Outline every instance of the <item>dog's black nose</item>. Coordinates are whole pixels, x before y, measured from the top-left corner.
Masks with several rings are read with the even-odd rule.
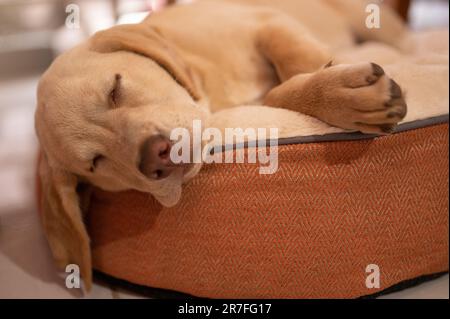
[[[149,178],[157,180],[166,178],[176,168],[170,158],[170,153],[172,145],[171,141],[167,138],[161,135],[157,135],[149,138],[142,144],[140,151],[140,157],[139,168],[140,172]]]

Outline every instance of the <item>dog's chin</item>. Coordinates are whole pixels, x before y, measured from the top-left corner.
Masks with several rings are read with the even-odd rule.
[[[182,190],[181,186],[178,186],[173,188],[171,193],[170,194],[162,195],[154,195],[155,199],[163,206],[169,208],[174,206],[177,205],[181,198]]]
[[[183,174],[183,170],[176,170],[166,178],[162,180],[158,181],[156,187],[150,192],[160,204],[166,207],[172,207],[176,205],[180,201],[182,193]]]
[[[181,200],[182,192],[182,188],[183,184],[187,182],[196,176],[202,168],[202,164],[193,164],[183,168],[178,169],[173,172],[166,178],[162,180],[158,181],[156,187],[150,192],[160,204],[164,206],[169,208],[175,206]]]

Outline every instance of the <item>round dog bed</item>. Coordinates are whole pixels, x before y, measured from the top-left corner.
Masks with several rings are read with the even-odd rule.
[[[337,134],[281,140],[278,150],[279,171],[272,175],[260,175],[258,166],[251,164],[220,164],[206,165],[198,176],[185,186],[181,202],[175,208],[164,208],[148,195],[132,191],[117,194],[94,190],[87,222],[92,241],[93,263],[98,271],[135,284],[172,290],[202,297],[221,298],[351,298],[375,294],[403,281],[448,270],[448,159],[448,116],[400,125],[394,135],[382,137],[365,136],[361,134]],[[380,273],[380,288],[366,287],[367,265],[377,265]]]
[[[164,208],[149,195],[137,192],[109,193],[96,189],[93,193],[86,221],[90,236],[94,268],[99,272],[132,284],[181,292],[195,296],[217,298],[348,298],[376,295],[402,283],[448,271],[448,196],[449,188],[448,161],[448,30],[438,33],[418,35],[416,52],[407,57],[379,45],[369,43],[339,59],[338,63],[354,63],[358,61],[372,61],[386,66],[385,71],[407,91],[408,116],[393,135],[381,137],[345,133],[306,116],[278,109],[245,107],[226,110],[216,117],[213,127],[281,127],[278,151],[279,172],[272,175],[259,175],[259,164],[223,164],[205,165],[200,174],[184,187],[182,201],[173,208]],[[375,270],[379,270],[379,286],[365,285]]]

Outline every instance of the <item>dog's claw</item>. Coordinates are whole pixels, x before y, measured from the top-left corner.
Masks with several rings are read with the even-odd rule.
[[[393,99],[397,99],[401,98],[403,94],[402,91],[401,87],[393,80],[391,80],[391,86],[390,91],[392,100]]]

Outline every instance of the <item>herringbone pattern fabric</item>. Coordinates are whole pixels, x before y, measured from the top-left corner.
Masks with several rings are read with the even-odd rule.
[[[112,194],[100,191],[95,192],[89,216],[89,227],[92,238],[94,265],[98,270],[134,283],[179,291],[205,297],[261,298],[347,298],[373,294],[407,279],[448,270],[448,182],[448,124],[425,128],[367,141],[337,142],[279,146],[279,173],[269,176],[258,175],[258,166],[251,164],[207,165],[198,177],[185,188],[182,203],[171,209],[164,209],[148,195],[135,192]],[[381,289],[372,290],[365,287],[366,276],[365,269],[368,264],[377,264],[381,271]]]

